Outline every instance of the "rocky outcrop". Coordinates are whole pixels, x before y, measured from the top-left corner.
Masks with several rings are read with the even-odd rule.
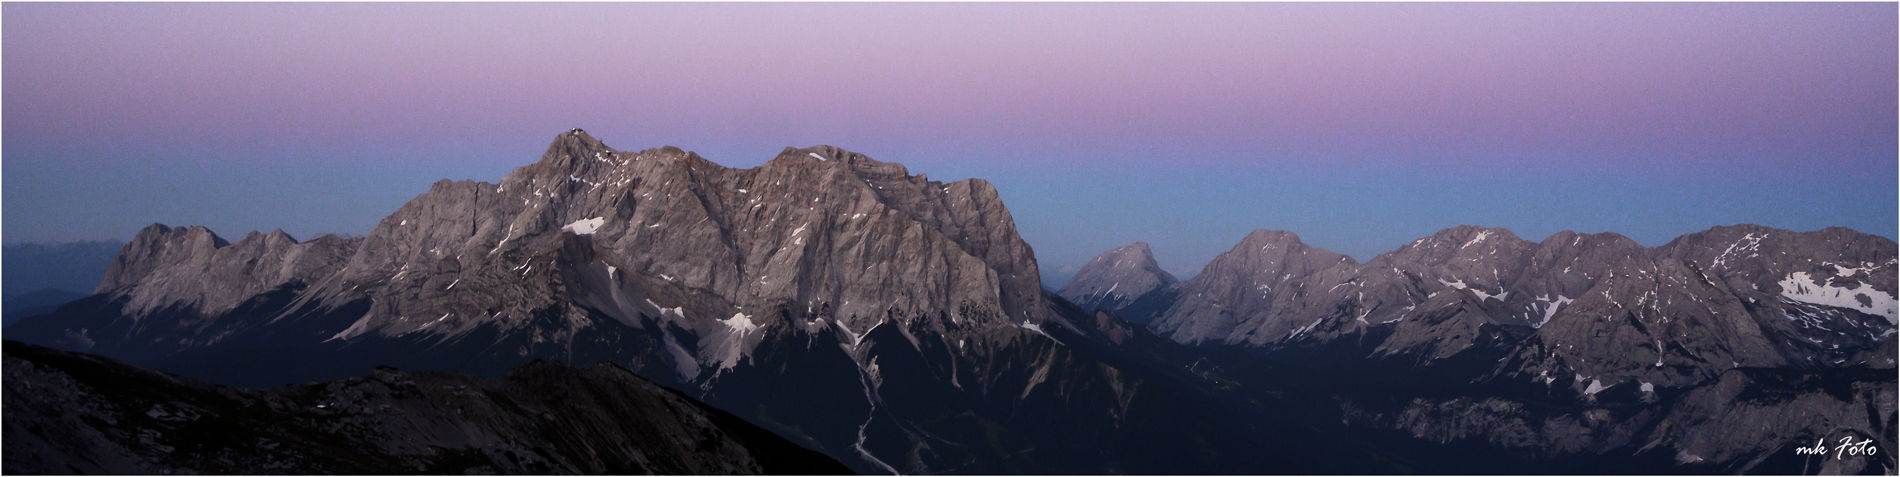
[[[1146,324],[1153,319],[1153,313],[1129,313],[1128,309],[1142,301],[1172,300],[1161,295],[1179,294],[1174,288],[1179,282],[1174,276],[1158,267],[1147,242],[1136,242],[1106,252],[1093,258],[1067,283],[1056,293],[1085,309],[1110,310],[1135,323]]]
[[[109,474],[256,474],[291,473],[400,474],[498,473],[517,474],[841,474],[849,471],[836,461],[609,364],[579,368],[539,361],[519,367],[501,379],[480,379],[454,373],[378,370],[367,377],[266,389],[250,389],[213,385],[143,369],[110,359],[6,341],[5,346],[5,472],[12,474],[104,473]]]

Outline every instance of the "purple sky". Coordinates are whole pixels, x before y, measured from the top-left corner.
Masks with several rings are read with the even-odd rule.
[[[755,167],[786,146],[838,145],[945,181],[979,176],[996,183],[1045,270],[1053,274],[1125,242],[1148,240],[1165,269],[1193,272],[1255,228],[1293,230],[1310,244],[1364,258],[1461,223],[1505,227],[1532,241],[1561,230],[1623,233],[1648,246],[1719,224],[1754,223],[1803,231],[1839,225],[1894,238],[1898,184],[1896,4],[726,4],[191,4],[5,3],[4,20],[4,241],[126,238],[147,223],[204,224],[228,237],[280,227],[302,239],[320,232],[361,233],[439,178],[493,181],[536,158],[557,133],[580,126],[620,150],[676,145],[728,166]]]

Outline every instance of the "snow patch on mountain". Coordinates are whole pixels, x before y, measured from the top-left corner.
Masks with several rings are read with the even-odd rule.
[[[1777,283],[1782,289],[1781,296],[1788,300],[1819,305],[1853,309],[1864,313],[1882,316],[1894,323],[1900,313],[1894,296],[1874,289],[1866,284],[1855,283],[1853,288],[1835,286],[1831,283],[1824,284],[1816,280],[1805,272],[1794,272]]]
[[[1592,395],[1608,389],[1614,385],[1614,384],[1607,386],[1603,385],[1599,379],[1592,379],[1590,384],[1584,392],[1588,395]]]
[[[604,222],[604,217],[596,217],[594,218],[577,220],[562,227],[561,231],[570,231],[578,235],[592,235]]]
[[[1543,302],[1542,307],[1543,316],[1541,320],[1532,326],[1540,328],[1549,321],[1560,308],[1574,301],[1574,299],[1568,298],[1562,295],[1558,295],[1554,300],[1544,297],[1539,297],[1538,301]]]
[[[1055,339],[1042,330],[1038,324],[1029,322],[1024,322],[1019,324],[1021,328],[1029,330],[1042,335],[1051,339]]]
[[[749,316],[742,313],[735,313],[734,317],[720,321],[735,333],[743,335],[744,334],[758,329],[757,325],[749,319]]]
[[[1471,292],[1478,297],[1481,302],[1486,300],[1495,299],[1502,301],[1506,300],[1509,294],[1509,291],[1502,291],[1498,294],[1493,295],[1476,288],[1470,287],[1462,280],[1452,281],[1446,281],[1439,278],[1440,283],[1447,286],[1461,290],[1466,290]]]
[[[1751,258],[1759,255],[1761,241],[1769,236],[1765,233],[1758,237],[1752,232],[1746,234],[1742,239],[1732,244],[1713,260],[1714,268],[1721,269],[1731,256],[1742,258]],[[1740,257],[1740,253],[1751,253],[1750,257]]]
[[[745,313],[736,313],[731,318],[717,321],[726,327],[731,333],[721,336],[708,336],[702,333],[699,338],[706,343],[702,347],[701,356],[712,359],[708,364],[716,366],[715,374],[735,367],[743,357],[747,357],[760,341],[752,332],[756,331],[760,328]]]

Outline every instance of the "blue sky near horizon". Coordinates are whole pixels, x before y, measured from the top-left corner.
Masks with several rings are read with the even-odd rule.
[[[176,4],[8,3],[0,6],[4,114],[0,116],[0,237],[7,243],[127,238],[149,222],[205,225],[228,237],[279,227],[302,239],[324,232],[362,233],[438,179],[493,181],[538,157],[557,133],[579,126],[620,150],[676,145],[733,168],[759,165],[785,146],[836,145],[946,181],[978,176],[995,183],[1047,273],[1080,266],[1097,253],[1137,240],[1150,242],[1164,269],[1192,272],[1257,228],[1295,231],[1311,245],[1365,259],[1445,228],[1467,224],[1504,227],[1533,242],[1561,230],[1622,233],[1649,247],[1708,227],[1748,222],[1805,232],[1838,225],[1894,239],[1900,224],[1895,3],[1478,4]]]

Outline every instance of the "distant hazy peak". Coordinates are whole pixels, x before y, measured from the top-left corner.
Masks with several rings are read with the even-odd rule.
[[[1174,285],[1179,282],[1174,276],[1159,267],[1146,242],[1135,242],[1098,255],[1089,261],[1057,294],[1088,309],[1117,309],[1154,290]]]

